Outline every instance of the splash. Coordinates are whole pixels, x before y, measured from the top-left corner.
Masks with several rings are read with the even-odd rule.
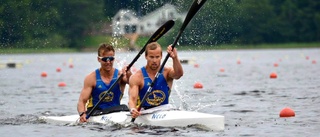
[[[215,103],[220,100],[216,100],[216,102],[212,102],[206,104],[202,103],[202,100],[207,100],[205,95],[202,98],[198,99],[197,98],[198,102],[197,104],[193,103],[190,103],[186,101],[189,100],[195,101],[195,99],[194,97],[182,92],[179,88],[181,87],[181,84],[177,84],[175,82],[173,86],[175,91],[179,99],[180,104],[179,109],[183,110],[198,111],[204,109],[209,108],[216,105],[217,104]],[[171,99],[173,103],[175,103],[173,99]],[[176,81],[179,82],[181,81]]]

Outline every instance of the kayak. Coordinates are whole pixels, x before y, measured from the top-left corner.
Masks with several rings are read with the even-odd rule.
[[[185,127],[193,125],[199,125],[206,129],[215,131],[219,131],[224,130],[224,116],[198,112],[181,110],[173,108],[170,104],[161,106],[141,111],[142,115],[135,119],[135,123],[155,126],[170,127]],[[106,124],[107,123],[112,123],[123,124],[130,123],[131,119],[130,112],[126,111],[116,112],[96,116],[92,116],[89,118],[89,122]],[[43,116],[39,118],[49,123],[61,123],[65,124],[78,123],[79,115],[71,115],[67,116]]]

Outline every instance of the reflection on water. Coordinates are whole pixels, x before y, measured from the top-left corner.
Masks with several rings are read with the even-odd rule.
[[[83,82],[84,77],[90,72],[96,69],[99,65],[96,59],[96,53],[46,54],[0,55],[0,88],[0,134],[4,136],[110,136],[216,136],[313,136],[318,135],[320,111],[318,107],[320,103],[320,73],[319,69],[320,49],[293,49],[291,50],[240,50],[218,51],[188,51],[178,52],[181,58],[193,60],[183,64],[185,75],[173,85],[170,102],[181,109],[197,111],[225,116],[225,130],[220,132],[213,132],[205,130],[198,126],[168,128],[164,127],[156,127],[145,125],[114,125],[90,124],[70,125],[49,124],[39,119],[39,116],[50,115],[58,116],[76,114],[76,105]],[[129,64],[137,53],[117,53],[116,67],[120,68],[125,64]],[[292,118],[279,118],[279,112],[286,107],[291,107],[297,115]],[[9,61],[18,61],[21,67],[9,68],[2,64]],[[146,63],[141,56],[131,69],[138,69]],[[203,85],[203,89],[194,89],[193,84],[200,81]],[[277,73],[277,79],[270,79],[269,75],[273,72]],[[129,97],[125,93],[122,101],[125,105]],[[65,82],[67,86],[63,87],[58,86],[58,82]],[[42,72],[47,72],[47,77],[40,77]],[[61,72],[57,72],[56,68],[61,68]]]

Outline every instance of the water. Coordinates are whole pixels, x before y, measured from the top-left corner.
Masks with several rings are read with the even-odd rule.
[[[221,115],[225,115],[225,130],[218,132],[207,131],[196,127],[178,127],[174,128],[145,126],[104,125],[94,124],[70,125],[52,124],[46,123],[38,119],[39,116],[50,115],[69,115],[77,113],[76,106],[85,76],[99,66],[94,53],[50,54],[22,54],[0,55],[0,62],[2,66],[0,70],[0,136],[37,136],[41,137],[52,136],[136,136],[242,136],[318,136],[320,126],[320,111],[319,107],[320,101],[320,71],[320,49],[315,49],[242,50],[214,51],[183,51],[179,52],[180,57],[190,59],[189,64],[182,64],[185,72],[183,77],[174,83],[171,103],[182,109]],[[120,68],[125,64],[129,64],[137,52],[123,53],[116,53],[117,60],[116,67]],[[291,107],[297,115],[291,118],[279,118],[279,112],[286,107]],[[2,68],[6,61],[22,62],[22,66],[15,68]],[[133,67],[134,70],[145,64],[143,54]],[[202,89],[192,88],[195,81],[204,84]],[[274,80],[268,77],[273,72],[277,73],[278,77]],[[62,87],[58,86],[58,82],[65,82],[68,86]],[[49,75],[45,78],[40,76],[41,72],[45,72]],[[126,104],[128,99],[127,93],[122,102]],[[63,71],[55,72],[58,67]],[[274,63],[280,64],[274,68]],[[312,63],[313,59],[318,62]],[[68,67],[73,64],[73,68]],[[222,67],[225,71],[221,72]]]

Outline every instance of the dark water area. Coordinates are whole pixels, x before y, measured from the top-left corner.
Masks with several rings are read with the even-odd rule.
[[[266,50],[186,51],[179,52],[180,59],[189,60],[183,66],[185,73],[183,77],[174,83],[170,102],[181,109],[221,115],[225,116],[225,130],[217,132],[209,131],[195,126],[187,127],[157,127],[145,125],[122,125],[82,124],[78,125],[66,124],[51,124],[39,119],[40,116],[54,115],[59,116],[77,114],[76,106],[83,83],[84,77],[90,72],[99,67],[96,57],[96,53],[44,54],[16,54],[0,55],[0,133],[2,137],[39,136],[43,137],[62,136],[147,136],[203,136],[207,137],[218,136],[318,136],[320,132],[320,111],[319,107],[320,101],[320,49],[314,48],[312,49],[288,49]],[[129,64],[136,55],[136,52],[123,53],[119,52],[116,56],[115,67],[120,68],[125,64]],[[295,117],[285,118],[280,118],[279,113],[284,107],[289,107],[295,111]],[[144,55],[132,66],[132,70],[138,69],[145,64]],[[203,85],[203,89],[197,89],[193,87],[197,81]],[[6,63],[13,62],[18,64],[13,68],[9,68]],[[126,92],[121,103],[127,104],[128,96]],[[277,73],[277,78],[270,78],[270,73]],[[63,87],[57,86],[61,81],[67,85]],[[46,72],[48,77],[41,77],[41,72]],[[57,68],[61,68],[61,72],[56,72]]]

